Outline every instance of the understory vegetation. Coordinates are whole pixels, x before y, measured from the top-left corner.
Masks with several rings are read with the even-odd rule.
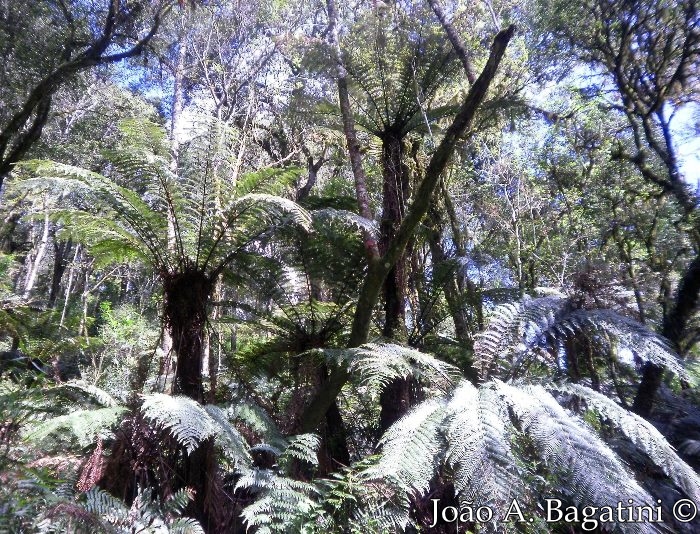
[[[700,313],[700,161],[694,155],[700,133],[700,16],[695,1],[415,0],[335,1],[116,0],[0,2],[0,533],[285,533],[698,532],[700,518],[685,522],[673,506],[686,498],[700,507]],[[585,521],[584,512],[550,517],[547,499],[575,511],[633,506],[656,510],[664,521],[630,521],[628,516]],[[451,511],[481,508],[492,515],[451,520]]]

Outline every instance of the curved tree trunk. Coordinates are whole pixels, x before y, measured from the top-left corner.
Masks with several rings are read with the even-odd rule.
[[[676,351],[682,354],[682,341],[685,328],[692,315],[697,307],[700,293],[700,254],[689,265],[678,287],[673,308],[664,318],[662,329],[662,335],[668,339]],[[632,411],[645,418],[649,417],[658,390],[663,378],[664,368],[647,362],[644,367],[642,379],[638,388],[632,407]]]

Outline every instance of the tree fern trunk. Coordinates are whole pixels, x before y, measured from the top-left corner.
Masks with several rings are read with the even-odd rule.
[[[404,161],[403,141],[397,134],[389,133],[382,140],[383,209],[380,230],[380,251],[383,256],[394,241],[396,232],[404,218],[409,190],[409,173]],[[406,340],[405,311],[406,275],[406,256],[403,252],[394,265],[390,270],[384,282],[383,293],[385,304],[385,322],[382,334],[390,339]]]
[[[203,368],[205,345],[205,331],[207,319],[207,304],[214,287],[211,280],[200,270],[185,270],[184,272],[167,274],[164,278],[165,306],[165,318],[171,336],[176,359],[174,393],[184,395],[201,403],[205,402],[203,383]],[[188,510],[205,528],[208,532],[217,532],[216,521],[216,504],[212,498],[215,481],[216,462],[214,446],[212,440],[207,440],[191,453],[182,452],[182,460],[178,468],[178,473],[182,486],[192,488],[195,493],[195,497]]]
[[[206,307],[213,283],[200,271],[194,270],[166,275],[164,279],[165,301],[165,317],[172,339],[177,361],[176,366],[174,392],[185,395],[199,402],[204,402],[204,395],[202,379],[202,366],[205,344],[204,333],[207,317]]]

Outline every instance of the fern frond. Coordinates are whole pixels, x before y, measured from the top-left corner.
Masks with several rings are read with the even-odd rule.
[[[230,459],[235,462],[240,462],[245,466],[250,465],[251,459],[247,442],[230,421],[225,411],[217,406],[213,405],[206,405],[204,408],[210,417],[217,423],[218,429],[216,440]]]
[[[192,518],[178,518],[172,522],[169,526],[170,534],[205,534],[204,530],[198,521]]]
[[[494,389],[487,386],[477,389],[465,380],[454,392],[446,406],[447,463],[454,469],[455,490],[459,496],[471,502],[487,503],[495,509],[501,509],[526,493],[516,467],[517,463],[510,445],[512,431],[509,427],[507,407]]]
[[[307,211],[293,201],[282,197],[268,194],[258,193],[249,193],[232,201],[227,207],[230,211],[239,213],[244,212],[253,212],[257,216],[263,216],[267,218],[284,216],[288,216],[293,223],[308,231],[311,230],[312,217]]]
[[[530,385],[519,388],[496,381],[493,386],[496,391],[503,395],[525,432],[534,442],[536,451],[548,468],[560,476],[567,490],[571,492],[573,500],[579,505],[611,506],[629,499],[640,505],[651,505],[655,500],[641,487],[606,444],[591,431],[582,421],[578,421],[566,412],[545,389],[537,385]],[[590,473],[596,473],[594,480]]]
[[[214,437],[217,445],[221,447],[230,460],[243,466],[250,465],[251,460],[247,443],[245,439],[231,423],[224,410],[214,405],[203,406],[188,397],[180,396],[173,396],[157,393],[142,396],[143,400],[141,410],[144,416],[152,421],[161,428],[167,429],[178,442],[190,454],[204,441]]]
[[[259,493],[259,497],[251,504],[244,509],[241,515],[248,527],[257,527],[256,532],[271,532],[290,531],[293,524],[306,515],[314,508],[316,502],[309,496],[318,493],[317,489],[311,484],[280,476],[269,470],[253,469],[243,475],[236,485],[236,489],[247,488]]]
[[[98,387],[81,380],[72,380],[46,389],[46,393],[50,395],[64,396],[76,400],[79,398],[88,399],[92,402],[104,407],[116,408],[119,404],[114,397],[104,390]]]
[[[115,525],[121,525],[126,523],[128,516],[128,510],[122,501],[114,497],[107,492],[99,488],[95,487],[86,492],[86,500],[85,507],[87,511],[104,518],[108,522]]]
[[[588,408],[597,412],[602,419],[609,422],[649,457],[654,464],[662,469],[665,474],[695,502],[700,502],[700,476],[682,460],[678,456],[673,448],[659,431],[650,423],[632,412],[626,410],[602,394],[583,386],[576,384],[567,384],[548,388],[551,392],[557,391],[564,392],[584,400]]]
[[[411,376],[423,379],[429,384],[440,391],[449,391],[458,381],[461,375],[457,368],[432,356],[401,345],[370,343],[357,348],[338,350],[330,349],[322,351],[333,361],[346,363],[349,367],[350,371],[361,379],[363,383],[381,389],[394,380]]]
[[[567,331],[580,331],[590,335],[606,336],[601,341],[606,344],[610,342],[606,338],[611,338],[618,342],[619,348],[626,348],[643,363],[652,363],[666,368],[684,380],[692,380],[689,376],[677,355],[670,346],[667,340],[631,318],[620,315],[610,310],[593,310],[589,311],[577,310],[572,313],[556,327],[563,333]]]
[[[152,421],[157,425],[170,431],[173,436],[190,454],[204,441],[216,435],[218,430],[218,426],[203,407],[195,401],[187,397],[181,396],[173,396],[157,393],[148,395],[144,395],[141,410],[144,416]]]
[[[358,231],[368,233],[377,237],[379,229],[377,222],[366,218],[347,210],[341,210],[333,208],[324,208],[312,211],[312,217],[320,222],[328,221],[332,223],[337,222],[342,225],[350,227]]]
[[[442,427],[446,416],[444,399],[431,399],[422,403],[392,425],[381,439],[382,451],[380,458],[376,465],[367,469],[365,474],[368,479],[389,479],[396,482],[407,493],[415,491],[425,493],[438,468],[444,459],[445,443]]]
[[[292,437],[283,453],[280,455],[279,462],[282,466],[289,466],[294,459],[307,463],[313,466],[318,466],[318,460],[317,452],[320,446],[320,437],[314,434],[301,434]]]
[[[59,431],[69,431],[77,440],[80,446],[84,447],[94,443],[97,437],[120,422],[123,416],[128,410],[122,406],[96,409],[78,410],[69,414],[56,417],[35,426],[25,434],[25,439],[34,442],[38,442]]]
[[[573,309],[568,299],[556,297],[541,297],[497,306],[486,330],[478,335],[474,347],[477,365],[483,378],[494,374],[497,365],[506,366],[509,376],[517,376],[534,361],[538,361],[550,367],[566,368],[566,363],[561,363],[558,359],[564,340],[582,338],[597,348],[601,356],[618,359],[619,363],[630,365],[629,361],[619,360],[623,350],[627,350],[641,362],[650,362],[667,368],[683,379],[688,380],[688,375],[678,357],[671,349],[667,341],[638,322],[609,310],[593,310]]]

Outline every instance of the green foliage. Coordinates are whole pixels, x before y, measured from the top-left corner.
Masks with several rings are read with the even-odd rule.
[[[23,167],[35,177],[24,178],[17,186],[25,190],[73,191],[84,208],[55,210],[51,217],[64,225],[64,238],[71,237],[86,244],[97,259],[105,264],[137,258],[147,262],[158,272],[171,272],[193,268],[208,272],[219,272],[228,266],[242,250],[277,224],[288,221],[308,229],[311,223],[310,215],[291,200],[255,191],[265,183],[289,181],[295,174],[294,170],[263,170],[257,175],[243,178],[240,186],[236,175],[231,175],[231,169],[210,164],[217,153],[210,129],[199,130],[190,144],[192,152],[182,166],[182,176],[176,176],[171,170],[162,128],[146,121],[125,121],[122,126],[124,145],[108,154],[118,174],[118,181],[88,170],[73,166],[47,161],[24,162]],[[225,128],[212,121],[213,127]]]
[[[143,415],[160,427],[167,429],[170,433],[186,451],[190,454],[208,439],[215,438],[218,444],[237,462],[250,463],[250,459],[245,440],[231,423],[222,409],[212,405],[202,406],[191,399],[181,396],[173,396],[158,393],[144,396],[141,408]]]
[[[529,451],[511,445],[511,438],[523,431],[534,445],[530,451],[542,470],[559,481],[552,491],[564,500],[578,505],[615,506],[616,502],[631,499],[636,503],[653,505],[662,485],[644,489],[627,467],[603,440],[596,436],[589,426],[563,409],[544,387],[530,384],[510,385],[495,380],[477,388],[463,381],[452,394],[423,402],[389,429],[382,439],[383,448],[378,463],[365,471],[370,480],[391,480],[399,492],[426,494],[439,470],[449,467],[457,496],[463,501],[478,502],[504,514],[514,497],[522,505],[526,504],[532,517],[538,514],[538,496],[522,483],[527,459],[516,460],[516,455]],[[626,430],[643,450],[654,450],[652,462],[663,467],[671,480],[690,495],[696,495],[700,479],[677,456],[663,437],[654,434],[645,445],[631,428],[641,425],[638,417],[618,407],[611,422]],[[574,390],[586,398],[598,398],[598,394],[581,385]],[[595,478],[590,477],[591,471],[597,474]]]
[[[584,339],[594,346],[597,353],[624,365],[620,352],[624,349],[638,360],[666,367],[683,379],[687,379],[688,375],[667,341],[638,322],[610,310],[595,310],[575,309],[570,300],[557,297],[542,297],[511,304],[505,304],[496,308],[487,329],[479,335],[475,350],[478,364],[484,377],[491,376],[497,364],[503,376],[519,377],[536,361],[542,362],[548,367],[566,370],[572,360],[560,364],[562,350],[566,355],[567,349],[561,346],[569,339]]]

